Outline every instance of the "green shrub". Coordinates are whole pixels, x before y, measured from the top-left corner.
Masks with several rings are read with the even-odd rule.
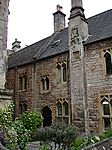
[[[26,129],[32,131],[30,132],[35,132],[42,124],[42,118],[40,114],[36,112],[27,111],[23,113],[18,119],[19,121],[20,119],[21,123],[22,121],[25,128]]]
[[[61,146],[64,150],[67,146],[69,150],[70,148],[70,146],[72,142],[73,142],[77,135],[77,131],[75,127],[63,124],[59,125],[53,124],[49,127],[47,127],[38,129],[37,134],[36,132],[35,138],[36,140],[45,141],[53,142],[58,146],[59,150]]]
[[[105,131],[105,132],[100,135],[100,139],[103,140],[107,138],[112,137],[112,129],[111,128]]]
[[[82,144],[83,146],[84,142],[84,137],[80,136],[78,137],[73,141],[72,146],[72,150],[74,147],[75,150],[79,150]]]
[[[46,144],[44,144],[40,146],[39,150],[49,150],[48,145]]]
[[[27,143],[30,141],[32,133],[36,130],[37,130],[37,128],[41,126],[42,120],[41,115],[39,113],[35,112],[27,112],[22,114],[19,118],[14,121],[13,120],[13,108],[14,106],[12,100],[10,104],[4,110],[0,110],[0,132],[4,141],[6,147],[11,150],[16,150],[14,149],[23,150],[27,150]]]

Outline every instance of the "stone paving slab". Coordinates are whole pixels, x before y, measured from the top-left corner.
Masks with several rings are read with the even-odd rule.
[[[40,144],[40,142],[36,141],[37,142],[33,142],[29,144],[28,143],[28,148],[31,150],[39,150]]]

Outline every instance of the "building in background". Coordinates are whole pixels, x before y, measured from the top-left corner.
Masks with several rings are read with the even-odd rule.
[[[71,0],[72,7],[70,13],[69,24],[67,28],[65,26],[65,14],[61,10],[61,6],[57,5],[57,10],[54,14],[54,33],[50,36],[44,39],[24,48],[20,50],[20,46],[20,42],[16,40],[14,44],[13,42],[15,52],[9,56],[8,62],[8,66],[7,77],[8,88],[14,91],[13,95],[15,103],[16,116],[20,114],[28,109],[37,111],[41,112],[44,119],[43,126],[49,126],[53,122],[59,122],[63,123],[72,124],[78,127],[83,132],[101,132],[108,128],[112,127],[112,58],[112,10],[109,10],[94,16],[87,19],[84,14],[84,8],[83,10],[82,0]]]

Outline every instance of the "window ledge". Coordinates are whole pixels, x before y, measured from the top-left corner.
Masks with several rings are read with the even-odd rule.
[[[26,92],[28,90],[25,89],[23,90],[19,90],[19,92]]]
[[[50,88],[49,90],[44,90],[46,91],[43,90],[39,93],[41,94],[45,94],[49,92],[50,92]]]
[[[57,117],[69,118],[68,117],[70,116],[66,115],[66,116],[61,115],[57,115]]]
[[[58,83],[57,81],[57,85],[63,85],[67,84],[68,81],[65,81],[61,82]]]
[[[112,74],[107,74],[109,75],[105,75],[106,78],[112,78]]]
[[[102,118],[111,118],[110,115],[103,115]]]

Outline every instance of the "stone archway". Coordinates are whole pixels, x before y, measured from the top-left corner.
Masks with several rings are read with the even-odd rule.
[[[52,122],[52,113],[51,109],[47,106],[45,106],[42,110],[42,115],[44,120],[43,121],[43,127],[48,126],[50,126]]]

